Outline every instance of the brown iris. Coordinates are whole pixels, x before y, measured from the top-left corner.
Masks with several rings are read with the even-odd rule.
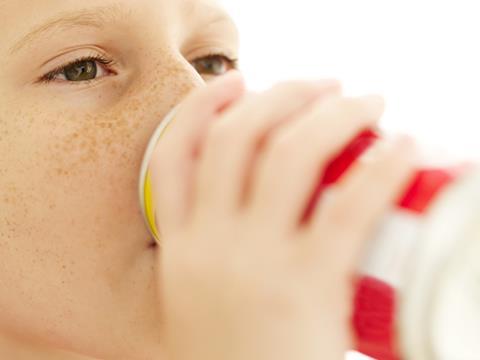
[[[211,55],[193,61],[192,65],[194,66],[196,70],[199,74],[212,75],[219,76],[217,75],[222,75],[231,69],[235,68],[234,62],[226,57],[221,55]]]
[[[83,81],[92,80],[96,78],[97,72],[97,65],[95,61],[91,60],[86,60],[67,66],[64,70],[64,74],[66,79],[70,81]]]

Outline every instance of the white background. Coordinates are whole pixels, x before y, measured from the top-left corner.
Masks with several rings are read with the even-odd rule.
[[[458,157],[478,159],[480,152],[479,130],[480,112],[479,90],[480,78],[480,53],[479,48],[480,26],[480,13],[477,1],[377,0],[221,0],[238,25],[241,36],[240,64],[250,88],[257,90],[265,89],[277,81],[292,78],[301,79],[336,78],[342,81],[345,94],[351,96],[373,93],[383,94],[386,100],[386,110],[382,122],[383,129],[391,132],[402,131],[413,135],[417,140],[442,156],[450,154]],[[364,358],[350,353],[351,360]]]
[[[479,129],[480,113],[479,98],[480,62],[479,39],[480,33],[478,1],[378,0],[221,0],[238,25],[241,37],[240,63],[250,89],[261,90],[280,80],[294,78],[299,79],[337,78],[342,81],[345,95],[352,96],[376,93],[383,95],[386,101],[386,110],[381,123],[384,129],[390,132],[402,131],[410,134],[429,149],[439,152],[445,150],[452,155],[477,159],[480,152]]]

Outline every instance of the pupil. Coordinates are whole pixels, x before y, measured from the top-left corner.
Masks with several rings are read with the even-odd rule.
[[[89,61],[84,61],[71,65],[65,69],[65,76],[67,80],[72,81],[83,81],[95,79],[97,73],[97,69],[96,62],[91,60]]]

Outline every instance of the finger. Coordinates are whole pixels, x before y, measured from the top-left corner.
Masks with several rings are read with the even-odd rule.
[[[224,113],[218,123],[214,124],[207,135],[198,168],[198,180],[195,198],[195,203],[210,207],[210,211],[233,211],[241,205],[248,173],[252,167],[253,158],[263,140],[271,129],[288,120],[315,99],[329,92],[340,92],[340,87],[337,81],[325,81],[318,83],[296,82],[287,82],[276,85],[270,90],[259,95],[247,97],[235,104]]]
[[[304,115],[299,119],[278,130],[268,143],[259,161],[259,167],[254,184],[251,207],[256,214],[263,218],[267,216],[274,216],[282,226],[290,230],[297,227],[303,211],[319,180],[319,176],[328,162],[344,148],[348,142],[360,131],[366,127],[371,127],[377,123],[383,111],[383,100],[376,96],[357,98],[332,97],[315,105],[310,112]]]
[[[383,216],[404,191],[413,174],[416,153],[414,144],[407,136],[397,138],[394,142],[379,140],[360,160],[356,161],[338,183],[332,186],[332,190],[324,203],[321,199],[317,206],[305,231],[307,235],[307,252],[315,251],[329,254],[333,257],[341,270],[353,270],[356,264],[367,239],[372,236],[376,225],[382,220]],[[325,237],[327,233],[332,236]]]
[[[219,112],[243,94],[245,90],[242,75],[236,71],[232,71],[207,85],[192,92],[178,108],[166,132],[158,143],[151,158],[150,168],[152,183],[152,190],[156,211],[157,226],[164,230],[181,225],[186,219],[191,195],[192,181],[193,155],[209,123],[215,119]]]

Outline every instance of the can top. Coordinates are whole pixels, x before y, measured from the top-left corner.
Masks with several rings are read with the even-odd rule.
[[[160,231],[157,226],[155,218],[155,203],[153,200],[153,193],[149,169],[151,157],[159,140],[164,134],[168,126],[172,121],[178,110],[179,105],[175,105],[158,125],[151,137],[147,145],[140,169],[138,191],[140,206],[145,223],[153,239],[160,245]]]
[[[404,357],[410,359],[477,359],[480,352],[480,267],[478,260],[480,256],[480,169],[474,168],[461,176],[442,192],[424,220],[425,224],[409,269],[400,308],[399,327],[400,341]]]
[[[466,238],[471,239],[458,246],[443,270],[444,275],[440,277],[437,285],[438,293],[432,305],[432,327],[432,345],[438,355],[433,358],[450,359],[471,359],[478,358],[480,351],[480,242],[480,222],[478,222],[466,230]],[[480,216],[476,219],[480,220]]]

